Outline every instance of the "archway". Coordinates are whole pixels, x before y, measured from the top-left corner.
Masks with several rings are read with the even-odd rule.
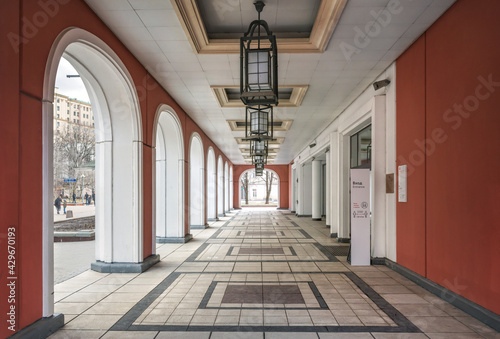
[[[204,156],[202,140],[198,133],[193,133],[190,144],[190,159],[189,163],[190,167],[190,197],[189,201],[190,221],[189,219],[191,229],[196,229],[205,228],[204,211]]]
[[[92,269],[103,272],[130,271],[141,272],[158,261],[158,256],[151,256],[145,265],[143,254],[142,181],[142,129],[140,109],[134,83],[126,68],[119,58],[102,40],[90,33],[77,28],[71,28],[62,32],[56,39],[51,49],[47,62],[44,79],[43,108],[43,240],[43,315],[48,316],[53,315],[53,209],[52,202],[53,182],[52,178],[53,146],[53,106],[55,82],[58,65],[62,57],[69,61],[81,77],[90,98],[95,119],[96,148],[95,152],[96,234],[95,254],[96,262],[92,264]],[[154,254],[154,245],[150,252]]]
[[[153,146],[154,150],[153,161],[153,166],[155,182],[154,186],[155,190],[153,201],[156,201],[155,206],[154,218],[156,226],[156,242],[162,243],[185,242],[191,238],[185,234],[184,223],[184,150],[182,128],[180,121],[172,108],[166,105],[161,105],[158,109],[155,118],[153,134]]]
[[[228,163],[226,160],[224,167],[224,206],[225,212],[228,212],[229,210],[229,174]]]
[[[249,197],[249,206],[276,206],[278,209],[280,206],[280,179],[278,174],[273,170],[265,168],[263,177],[265,178],[266,172],[273,175],[274,179],[273,178],[272,186],[271,195],[269,204],[265,204],[265,200],[266,188],[258,187],[250,188],[249,186],[246,190]],[[237,194],[238,200],[241,208],[246,205],[244,188],[242,183],[247,173],[249,176],[249,180],[254,179],[255,175],[255,169],[248,169],[242,172],[238,180],[238,190]],[[253,199],[254,203],[251,203]],[[262,185],[265,186],[263,182]]]
[[[217,211],[218,217],[220,216],[224,216],[223,195],[224,190],[223,189],[223,161],[221,156],[218,157],[217,174]]]
[[[216,197],[216,179],[217,181],[216,172],[216,166],[215,153],[212,147],[209,147],[207,158],[207,218],[210,222],[217,218]]]

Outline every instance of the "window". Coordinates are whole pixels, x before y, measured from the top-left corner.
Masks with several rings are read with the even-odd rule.
[[[257,197],[257,189],[253,188],[255,189],[252,189],[252,197],[255,198]]]
[[[60,101],[59,97],[57,100],[57,103],[61,102]]]
[[[351,168],[371,168],[371,147],[372,149],[371,140],[371,125],[351,136],[351,141],[350,145],[351,151]]]
[[[57,116],[58,120],[60,117],[60,115],[58,113]]]
[[[60,111],[60,106],[57,106],[57,111]]]
[[[68,116],[70,114],[70,110],[68,108],[67,112]]]

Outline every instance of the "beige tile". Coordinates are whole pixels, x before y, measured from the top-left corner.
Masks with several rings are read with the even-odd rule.
[[[92,307],[87,310],[84,314],[111,314],[122,315],[126,313],[133,307],[134,307],[135,303],[111,303],[101,302],[96,304]]]
[[[466,333],[473,331],[467,327],[457,320],[451,317],[423,317],[411,316],[407,318],[415,325],[420,328],[423,332],[436,333]]]
[[[209,339],[210,335],[210,332],[175,332],[161,331],[163,332],[159,332],[159,333],[155,339]]]
[[[48,337],[50,339],[96,339],[101,338],[101,336],[106,332],[103,330],[69,330],[65,328],[60,330]]]
[[[382,297],[391,304],[428,304],[428,302],[424,299],[414,294],[386,294]]]
[[[57,303],[54,305],[54,309],[55,313],[72,314],[80,314],[94,305],[94,303],[72,303],[69,302],[65,303]]]
[[[107,330],[117,322],[121,317],[120,315],[80,315],[64,326],[65,329],[70,329],[93,330]]]
[[[97,302],[105,298],[110,293],[106,292],[97,292],[93,293],[77,292],[61,300],[60,303],[76,303],[80,302],[82,303]]]
[[[109,331],[101,338],[104,339],[154,339],[158,333],[157,331]]]

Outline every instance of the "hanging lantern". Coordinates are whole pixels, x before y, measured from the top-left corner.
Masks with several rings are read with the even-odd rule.
[[[268,153],[268,140],[250,140],[250,154],[251,156],[260,155],[267,155]]]
[[[258,14],[258,20],[254,20],[250,25],[247,32],[240,39],[240,85],[241,99],[245,105],[266,104],[271,104],[278,105],[277,60],[277,51],[276,38],[270,30],[266,21],[260,19],[260,15],[265,5],[262,1],[256,1],[254,4]]]
[[[256,176],[262,176],[263,174],[264,169],[264,165],[263,163],[261,164],[256,164],[255,166],[255,170]]]
[[[245,140],[264,140],[273,138],[273,107],[269,105],[259,105],[261,104],[253,106],[246,106],[245,134]]]
[[[256,164],[254,165],[260,164],[264,165],[267,164],[267,154],[263,154],[265,155],[256,155],[252,157],[252,164]]]

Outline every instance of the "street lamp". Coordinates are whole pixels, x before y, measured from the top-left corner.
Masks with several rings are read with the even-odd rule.
[[[258,14],[258,20],[254,20],[249,26],[248,30],[240,40],[240,87],[241,99],[245,105],[266,104],[278,105],[277,58],[277,51],[276,36],[272,34],[266,21],[260,19],[260,15],[265,5],[262,1],[256,1],[254,4]]]

